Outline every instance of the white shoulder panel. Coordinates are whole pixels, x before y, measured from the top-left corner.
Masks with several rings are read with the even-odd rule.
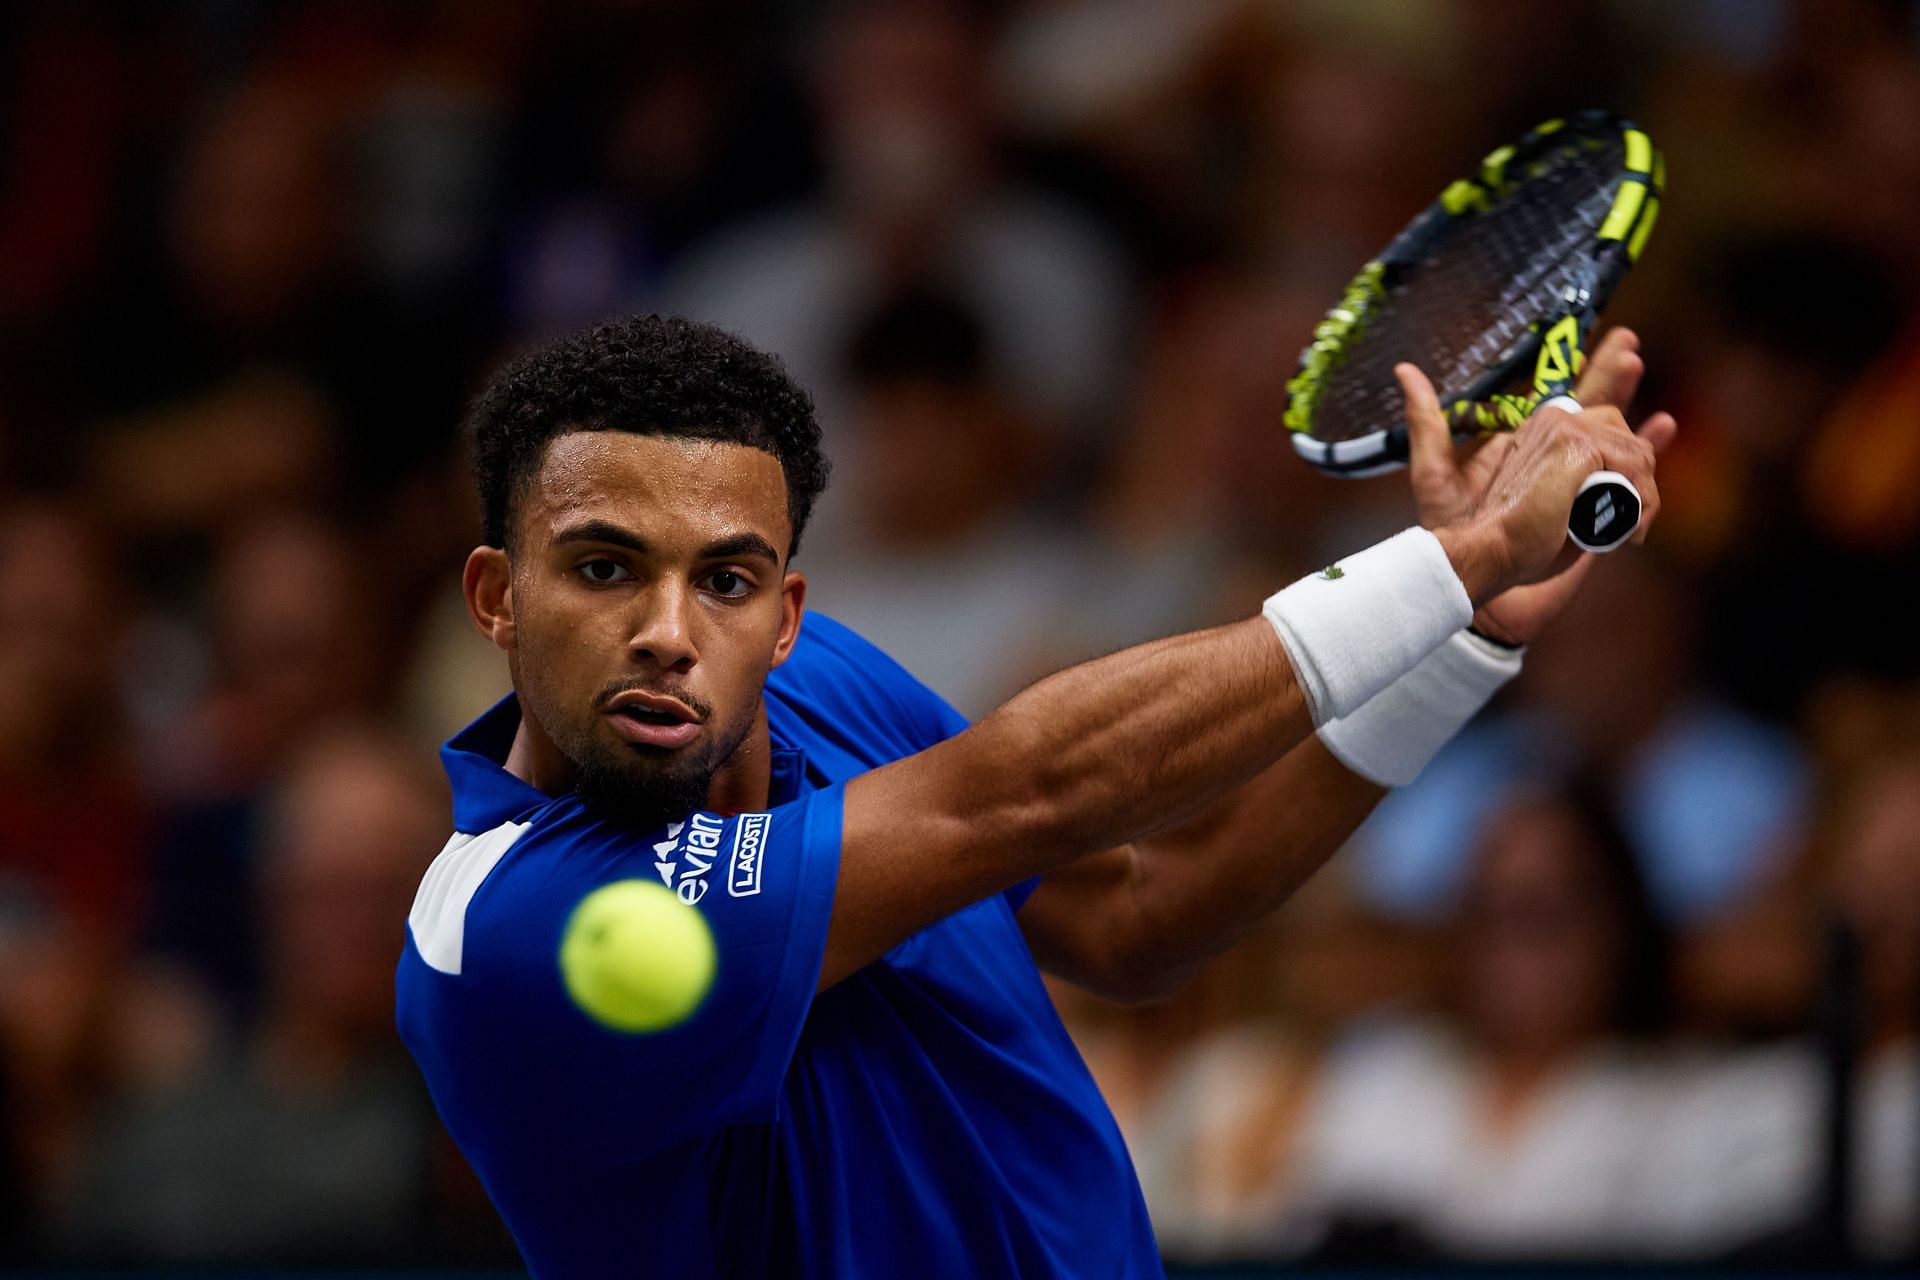
[[[455,833],[425,873],[407,920],[421,958],[432,968],[448,974],[459,975],[462,965],[465,916],[470,901],[491,870],[527,829],[529,824],[509,822],[480,834]]]

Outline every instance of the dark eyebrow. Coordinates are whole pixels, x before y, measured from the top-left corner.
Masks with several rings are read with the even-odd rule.
[[[649,545],[638,535],[610,521],[595,519],[566,527],[555,536],[554,545],[578,542],[602,543],[620,547],[641,555],[649,554]],[[737,558],[752,556],[761,557],[777,566],[781,560],[779,554],[769,541],[757,533],[744,532],[720,539],[703,547],[699,555],[702,560]]]
[[[709,544],[702,549],[701,559],[725,559],[752,556],[761,557],[776,566],[780,563],[780,556],[771,543],[757,533],[747,532],[727,537]]]
[[[593,542],[606,543],[627,549],[639,554],[646,554],[649,549],[647,543],[637,535],[615,524],[604,520],[594,519],[566,527],[557,534],[553,540],[555,545],[577,542]]]

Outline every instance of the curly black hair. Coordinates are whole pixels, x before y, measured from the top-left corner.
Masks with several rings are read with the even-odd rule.
[[[507,548],[514,532],[517,503],[538,473],[549,441],[568,432],[613,430],[741,444],[772,454],[783,466],[792,531],[790,557],[830,473],[811,399],[776,358],[714,326],[677,317],[643,315],[617,318],[524,352],[495,371],[467,414],[486,545]]]

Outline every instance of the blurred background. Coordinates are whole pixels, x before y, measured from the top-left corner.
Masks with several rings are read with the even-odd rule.
[[[1299,464],[1281,436],[1284,383],[1319,311],[1412,213],[1491,147],[1550,115],[1597,105],[1634,115],[1667,152],[1670,194],[1650,250],[1608,317],[1639,329],[1650,369],[1641,404],[1680,416],[1652,544],[1606,562],[1509,691],[1281,914],[1169,1004],[1118,1010],[1061,990],[1060,1005],[1127,1133],[1168,1258],[1346,1263],[1537,1260],[1848,1265],[1920,1260],[1920,651],[1908,624],[1920,555],[1920,5],[1908,0],[792,0],[57,2],[0,7],[0,1264],[515,1267],[513,1247],[437,1122],[392,1027],[392,971],[412,890],[449,828],[434,746],[506,688],[504,664],[467,626],[457,572],[478,531],[457,425],[476,380],[516,345],[629,309],[715,319],[780,354],[818,398],[837,474],[801,555],[816,607],[859,627],[971,715],[1066,661],[1250,611],[1272,587],[1409,522],[1404,476],[1340,483]]]

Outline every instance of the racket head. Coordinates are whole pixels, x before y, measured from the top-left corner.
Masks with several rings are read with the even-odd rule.
[[[1408,459],[1403,400],[1392,366],[1409,360],[1429,375],[1459,439],[1514,428],[1547,398],[1570,388],[1590,325],[1640,253],[1653,227],[1664,186],[1664,162],[1646,134],[1622,116],[1592,111],[1549,121],[1487,156],[1474,174],[1454,182],[1361,271],[1317,326],[1289,386],[1285,421],[1297,452],[1322,470],[1352,477],[1393,469]]]

